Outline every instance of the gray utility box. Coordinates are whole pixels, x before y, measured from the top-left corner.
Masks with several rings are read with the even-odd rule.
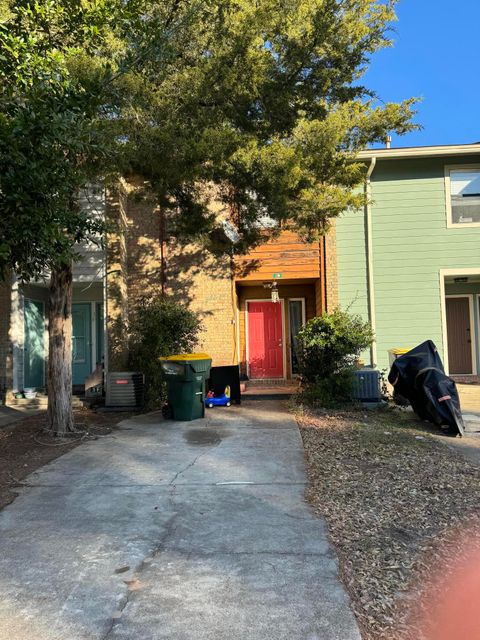
[[[106,402],[106,407],[114,407],[137,408],[142,407],[144,400],[144,374],[137,372],[108,372],[107,377]]]
[[[378,370],[365,368],[355,371],[354,392],[354,398],[359,401],[364,402],[381,402],[380,379],[380,374]]]

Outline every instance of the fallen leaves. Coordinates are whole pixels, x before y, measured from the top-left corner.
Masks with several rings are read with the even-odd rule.
[[[341,575],[352,599],[353,606],[365,640],[400,640],[421,638],[412,617],[413,605],[426,587],[432,568],[444,562],[447,552],[454,555],[455,547],[450,540],[451,531],[477,518],[480,511],[480,470],[465,460],[461,455],[433,439],[411,416],[390,411],[366,413],[353,411],[305,414],[298,417],[306,454],[309,483],[307,498],[328,523],[330,536],[339,556]]]

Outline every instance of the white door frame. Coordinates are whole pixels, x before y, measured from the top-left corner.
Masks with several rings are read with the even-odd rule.
[[[277,303],[273,303],[271,299],[267,298],[260,299],[256,298],[254,299],[245,299],[245,330],[246,352],[246,362],[247,376],[250,380],[249,346],[248,323],[248,306],[249,302],[269,302],[273,304],[279,304]],[[286,351],[285,318],[285,299],[280,297],[282,326],[282,364],[283,370],[281,378],[277,378],[274,380],[282,379],[286,379]]]
[[[474,294],[445,294],[445,300],[450,299],[454,299],[467,298],[469,302],[470,331],[471,343],[472,372],[471,374],[465,373],[453,374],[456,375],[477,375],[476,356],[476,336],[474,316]],[[447,328],[447,340],[446,345],[447,357],[448,359],[448,325]],[[446,302],[445,307],[446,309]]]
[[[480,267],[475,268],[465,268],[455,269],[447,268],[439,270],[440,299],[441,311],[442,339],[443,343],[443,360],[446,372],[449,374],[448,343],[448,339],[446,317],[446,308],[445,277],[448,276],[459,276],[457,277],[467,276],[480,275]],[[473,364],[473,370],[477,372],[476,361],[476,357],[474,357]],[[476,355],[476,345],[474,345],[475,353]],[[475,341],[472,339],[472,346]]]
[[[477,359],[480,352],[480,293],[474,295],[474,306],[476,303],[476,308],[474,311],[474,318],[477,313],[477,322],[474,327],[475,345],[476,349],[475,350],[476,357],[475,364],[478,376],[478,370]]]

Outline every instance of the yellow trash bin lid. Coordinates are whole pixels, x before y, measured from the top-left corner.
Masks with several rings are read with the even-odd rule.
[[[388,351],[393,355],[398,356],[403,355],[411,350],[411,348],[393,348]]]
[[[393,348],[388,350],[389,358],[389,365],[392,366],[397,357],[401,356],[407,353],[412,349],[410,348],[400,348],[396,347],[398,348]]]
[[[161,357],[160,360],[177,361],[203,360],[207,360],[212,358],[208,354],[202,353],[195,353],[191,354],[179,354],[173,355],[166,357]]]
[[[178,370],[178,376],[182,370],[186,380],[188,380],[191,376],[192,371],[199,374],[204,374],[205,380],[209,375],[212,362],[212,358],[208,354],[202,353],[194,353],[192,354],[174,354],[170,356],[160,358],[161,366],[165,374],[168,368]],[[171,372],[173,375],[173,370]]]

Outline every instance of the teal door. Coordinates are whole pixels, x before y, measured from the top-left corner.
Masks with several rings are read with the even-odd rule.
[[[86,377],[92,372],[91,351],[91,307],[90,303],[74,303],[72,307],[72,384],[77,385],[84,384]]]
[[[104,358],[104,324],[103,303],[96,303],[96,333],[97,337],[96,346],[96,364],[102,363]]]
[[[44,303],[28,299],[24,299],[24,388],[34,387],[35,388],[40,388],[44,386],[45,353],[44,334]]]

